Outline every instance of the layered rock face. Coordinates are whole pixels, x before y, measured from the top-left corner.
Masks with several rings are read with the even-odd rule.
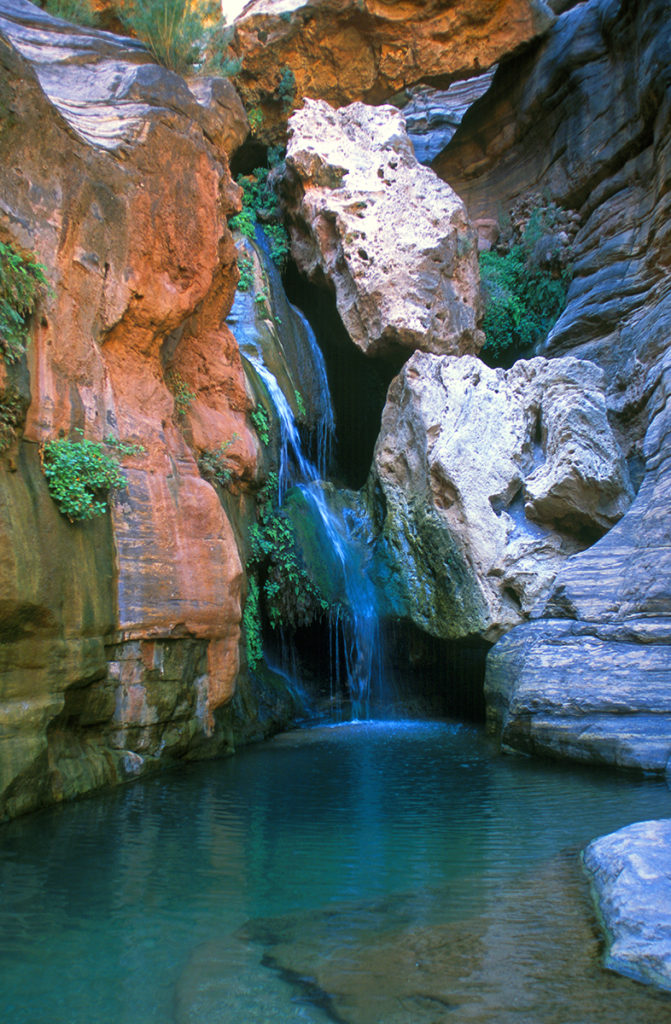
[[[507,371],[490,369],[474,357],[454,358],[415,353],[390,387],[375,455],[375,473],[385,499],[384,544],[405,590],[405,611],[418,626],[439,637],[453,638],[479,634],[491,641],[542,607],[558,572],[568,558],[620,519],[633,497],[623,459],[607,419],[602,374],[593,364],[571,358],[522,360]]]
[[[549,356],[569,352],[593,360],[605,370],[608,413],[638,479],[646,468],[638,494],[628,514],[597,545],[569,560],[558,576],[540,621],[520,627],[502,639],[490,656],[487,687],[493,722],[507,744],[518,748],[663,771],[671,754],[667,679],[671,670],[669,600],[671,521],[668,512],[669,473],[668,350],[671,325],[669,218],[671,135],[669,120],[671,81],[667,4],[593,1],[563,13],[537,52],[500,69],[489,92],[470,109],[449,147],[434,165],[464,199],[472,219],[489,221],[525,192],[544,192],[561,205],[577,210],[582,222],[574,242],[574,275],[567,306],[543,348]]]
[[[636,822],[592,842],[583,853],[583,862],[590,880],[607,941],[606,967],[641,982],[650,983],[671,992],[671,882],[668,868],[671,843],[671,820]]]
[[[223,323],[237,282],[236,253],[225,219],[239,208],[239,191],[230,178],[225,149],[246,132],[244,113],[228,87],[205,82],[192,94],[182,79],[154,65],[134,41],[67,26],[22,0],[0,3],[1,235],[43,262],[49,282],[24,360],[3,370],[3,382],[31,399],[19,437],[3,456],[0,471],[0,592],[2,596],[2,727],[0,731],[0,817],[143,771],[161,759],[225,747],[228,741],[214,717],[233,694],[237,677],[242,569],[232,529],[214,488],[198,472],[196,456],[236,436],[231,458],[239,478],[254,475],[257,444],[247,425],[248,399],[237,345]],[[143,448],[122,458],[127,485],[112,504],[111,516],[87,523],[68,523],[50,498],[39,462],[39,444],[76,428],[95,441],[110,435]]]
[[[292,253],[300,269],[312,280],[327,282],[335,289],[337,309],[351,338],[360,349],[370,355],[406,348],[448,353],[477,352],[485,338],[476,326],[480,309],[475,237],[458,196],[430,170],[417,163],[400,112],[389,106],[375,108],[357,103],[336,112],[326,102],[306,100],[303,108],[290,118],[284,191],[290,221]]]
[[[543,33],[555,19],[549,7],[541,0],[470,0],[466,3],[413,0],[402,4],[369,0],[253,0],[237,20],[233,49],[244,60],[236,81],[247,107],[261,108],[264,119],[257,132],[264,141],[276,141],[282,134],[287,111],[307,97],[324,99],[336,107],[356,101],[378,103],[407,86],[423,81],[445,86],[455,79],[479,73]]]

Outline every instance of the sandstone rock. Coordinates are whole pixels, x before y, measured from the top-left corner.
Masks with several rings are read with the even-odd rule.
[[[407,131],[417,158],[421,163],[429,164],[447,145],[455,133],[468,108],[487,91],[492,81],[495,68],[463,81],[454,82],[447,90],[439,90],[426,85],[410,87],[399,106],[405,119]]]
[[[671,819],[654,821],[638,822],[595,840],[583,852],[583,862],[591,880],[599,914],[606,934],[608,946],[605,963],[608,968],[639,981],[651,983],[666,990],[671,990],[671,879],[669,868],[671,853]]]
[[[543,0],[506,0],[502,3],[480,0],[460,4],[412,1],[401,6],[370,0],[257,0],[247,5],[235,24],[234,52],[244,60],[236,81],[248,109],[258,106],[265,116],[257,134],[265,141],[276,141],[282,134],[287,111],[307,97],[323,99],[338,107],[359,100],[374,104],[389,98],[404,87],[423,81],[444,87],[454,80],[476,74],[543,33],[553,21],[553,14]],[[293,93],[282,95],[281,82],[288,69],[293,77]]]
[[[326,102],[306,100],[304,107],[292,115],[286,162],[285,193],[291,225],[292,252],[301,270],[314,280],[328,280],[335,290],[339,313],[353,341],[368,355],[403,348],[455,353],[478,351],[484,337],[478,329],[478,273],[473,233],[458,196],[415,160],[400,113],[392,107],[372,108],[359,103],[335,112]]]
[[[399,577],[413,580],[407,588],[407,603],[415,622],[437,636],[454,637],[479,632],[492,640],[540,607],[565,560],[623,515],[632,497],[622,458],[608,423],[602,391],[602,375],[594,365],[574,359],[520,361],[507,371],[491,369],[473,357],[454,358],[416,352],[390,387],[375,455],[375,471],[386,500],[385,538],[395,554]],[[450,609],[436,591],[445,587],[437,551],[426,545],[428,536],[437,532],[451,539],[451,574],[463,581],[461,594],[448,582],[455,604]]]
[[[551,332],[543,352],[552,355],[571,352],[600,363],[606,370],[610,407],[624,413],[645,399],[642,385],[648,370],[667,345],[671,319],[668,287],[660,281],[659,268],[668,266],[669,180],[671,165],[669,149],[668,96],[671,85],[666,2],[655,0],[644,8],[633,0],[590,0],[563,13],[537,49],[501,65],[488,92],[468,110],[449,147],[434,162],[434,169],[462,196],[472,220],[501,218],[519,198],[535,191],[578,213],[579,230],[574,240],[573,278],[566,308]],[[642,321],[644,310],[655,312]]]
[[[533,191],[577,211],[573,277],[566,308],[542,348],[549,355],[571,353],[591,360],[603,368],[608,413],[639,490],[629,512],[596,544],[568,560],[555,581],[540,622],[518,627],[490,653],[487,684],[494,726],[501,729],[504,743],[522,749],[664,772],[669,753],[669,725],[663,679],[668,678],[671,524],[669,512],[669,337],[671,330],[671,292],[668,287],[671,138],[668,113],[671,84],[667,4],[655,0],[644,7],[628,0],[592,0],[565,11],[536,50],[499,69],[487,94],[470,108],[450,145],[433,166],[462,195],[473,220],[493,218]]]
[[[51,290],[44,295],[21,371],[29,382],[31,401],[21,436],[0,465],[0,490],[6,503],[0,529],[3,650],[0,818],[133,775],[165,760],[203,749],[229,749],[229,737],[214,725],[219,708],[231,698],[238,672],[242,569],[232,528],[213,487],[199,475],[195,455],[238,434],[236,457],[240,477],[253,477],[257,448],[246,422],[248,404],[240,356],[224,322],[237,282],[236,253],[225,219],[239,208],[239,189],[231,181],[226,155],[231,123],[216,85],[204,85],[203,106],[179,77],[152,64],[139,43],[57,22],[24,0],[0,1],[0,109],[1,233],[44,263]],[[57,512],[39,467],[38,443],[75,427],[96,441],[109,434],[142,445],[145,451],[122,458],[128,483],[103,521],[71,525]],[[107,654],[131,674],[107,672]],[[178,409],[174,391],[194,396]]]

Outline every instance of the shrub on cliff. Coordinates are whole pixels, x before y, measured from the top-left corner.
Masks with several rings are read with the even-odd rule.
[[[45,268],[30,256],[23,256],[9,244],[0,242],[0,353],[7,363],[17,362],[24,350],[29,338],[28,321],[35,309],[41,292],[46,285]]]
[[[571,276],[567,247],[563,244],[562,235],[555,230],[556,210],[551,207],[536,207],[529,218],[520,237],[510,243],[506,251],[483,251],[479,258],[482,291],[485,311],[483,322],[486,339],[482,354],[496,359],[504,353],[524,352],[544,338],[565,306],[567,291]]]
[[[284,269],[290,249],[289,237],[283,222],[282,213],[274,184],[276,176],[273,172],[273,168],[256,167],[251,174],[238,176],[237,183],[243,189],[242,211],[230,219],[229,226],[252,240],[255,238],[257,224],[261,225],[266,238],[270,257],[280,270]]]
[[[60,512],[68,517],[71,522],[89,519],[104,514],[107,509],[107,494],[111,489],[125,487],[126,479],[121,472],[117,459],[105,452],[103,445],[80,437],[74,440],[65,438],[53,439],[44,443],[41,449],[41,459],[50,494],[57,504]],[[122,453],[135,454],[139,446],[125,446],[118,443],[114,447],[120,447]]]
[[[225,76],[240,71],[240,61],[228,60],[226,53],[233,29],[227,27],[218,0],[118,0],[117,9],[122,23],[146,45],[158,63],[180,74],[187,74],[195,69]]]
[[[250,667],[255,668],[262,656],[261,631],[262,607],[273,630],[283,626],[295,627],[308,625],[329,609],[328,604],[305,565],[299,548],[289,512],[279,505],[277,473],[272,473],[258,496],[258,519],[249,532],[250,555],[247,564],[250,584],[243,622],[245,627],[247,654]]]

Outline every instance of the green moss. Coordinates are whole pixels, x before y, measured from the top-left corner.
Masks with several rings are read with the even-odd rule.
[[[259,438],[263,444],[267,446],[270,441],[270,420],[265,407],[260,404],[251,412],[251,419]]]
[[[254,266],[253,259],[246,255],[240,254],[237,261],[239,272],[238,290],[244,292],[249,291],[253,285],[254,275]]]
[[[248,572],[257,582],[259,593],[259,611],[261,596],[271,628],[287,625],[291,627],[308,625],[329,608],[317,583],[309,572],[303,559],[289,512],[278,504],[278,474],[271,474],[259,495],[257,521],[249,530],[249,547]]]
[[[174,369],[170,369],[167,373],[165,378],[167,386],[173,395],[175,402],[175,409],[178,419],[182,419],[187,415],[188,411],[196,396],[194,392],[190,390],[180,373]]]
[[[28,403],[25,397],[13,386],[9,384],[0,395],[0,453],[7,449],[16,438],[18,429],[23,421]]]

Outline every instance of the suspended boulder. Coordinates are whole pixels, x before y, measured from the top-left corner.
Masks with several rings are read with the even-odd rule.
[[[479,316],[479,280],[475,237],[461,200],[449,186],[416,160],[402,115],[394,107],[370,107],[358,102],[336,112],[326,102],[306,100],[303,108],[291,117],[284,189],[290,220],[292,253],[300,269],[313,281],[328,283],[335,291],[338,310],[351,339],[364,353],[372,355],[404,349],[456,354],[477,352],[485,339],[477,325]]]

